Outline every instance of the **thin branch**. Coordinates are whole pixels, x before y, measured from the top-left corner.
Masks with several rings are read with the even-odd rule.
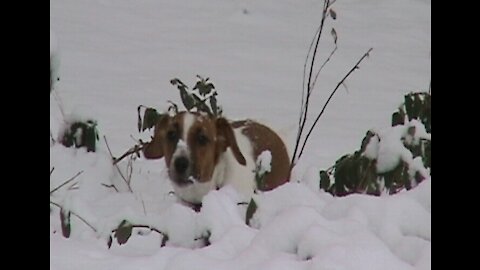
[[[77,173],[77,174],[66,181],[57,187],[55,188],[51,191],[50,190],[50,195],[59,189],[67,184],[72,181],[82,173],[83,173],[83,170]],[[53,172],[53,169],[52,170]]]
[[[128,183],[130,186],[131,180],[131,179],[133,172],[133,158],[131,155],[129,159],[128,158],[127,169],[127,177]]]
[[[53,137],[51,130],[50,131],[51,142],[54,143],[52,144],[56,143],[56,141]]]
[[[300,158],[302,154],[309,137],[311,134],[318,121],[323,114],[325,110],[331,99],[338,89],[344,82],[353,72],[354,71],[359,68],[359,64],[366,58],[373,49],[374,48],[370,48],[359,60],[355,65],[354,67],[349,70],[349,71],[342,79],[337,85],[328,98],[321,111],[317,117],[316,118],[308,133],[307,134],[303,144],[300,152],[298,158]]]
[[[109,185],[102,183],[101,184],[101,185],[108,188],[112,188],[115,189],[116,192],[120,192],[119,191],[114,185]]]
[[[303,132],[307,117],[310,97],[313,89],[311,83],[313,72],[314,65],[318,49],[319,42],[322,34],[325,20],[327,17],[327,11],[330,6],[330,0],[325,0],[323,9],[322,13],[322,17],[315,44],[311,61],[307,85],[307,94],[305,102],[305,107],[304,105],[305,110],[303,110],[303,117],[302,122],[299,128],[297,135],[294,151],[292,156],[291,165],[291,170],[293,168],[296,158],[295,158],[300,142],[301,136]]]
[[[78,182],[76,182],[74,183],[67,188],[67,190],[74,190],[78,189]]]
[[[311,52],[317,36],[320,31],[321,26],[319,26],[315,33],[314,37],[313,37],[309,47],[307,55],[304,63],[303,70],[302,92],[301,101],[301,110],[299,120],[299,126],[300,128],[303,118],[305,117],[304,112],[305,106],[304,102],[305,96],[305,80],[307,76],[306,74],[307,72],[307,64],[310,57],[309,57]],[[298,137],[298,132],[297,135]]]
[[[50,176],[51,176],[55,168],[56,167],[52,167],[52,168],[50,172]]]
[[[128,181],[123,174],[117,164],[116,160],[113,156],[110,148],[107,141],[106,136],[103,136],[105,143],[109,152],[111,156],[113,161],[113,165],[117,168],[117,170],[122,178],[126,184],[129,190],[129,191],[133,193],[133,191]]]
[[[335,43],[335,47],[332,51],[328,57],[319,69],[312,84],[312,89],[314,88],[320,73],[323,68],[330,60],[333,55],[336,51],[338,47],[337,46]]]
[[[53,91],[52,91],[56,102],[62,115],[63,119],[65,119],[65,115],[63,107],[60,96],[58,94],[56,90],[54,88]]]
[[[113,164],[115,165],[119,162],[124,158],[133,154],[137,154],[141,151],[146,147],[145,144],[141,144],[140,146],[138,145],[133,146],[133,147],[126,151],[123,155],[118,158],[114,158],[112,155],[113,160]]]
[[[145,203],[143,199],[144,198],[140,198],[140,200],[141,200],[144,213],[144,215],[147,215]]]
[[[107,141],[106,136],[103,136],[105,143],[107,147],[108,152],[109,150],[110,156],[111,156],[113,161],[115,161],[116,157],[115,159],[114,157]]]
[[[84,223],[88,226],[96,233],[98,233],[97,229],[89,223],[83,218],[74,212],[70,210],[69,211],[70,213],[78,218]],[[50,201],[50,204],[54,204],[52,205],[56,206],[62,210],[63,208],[62,206],[54,202]]]

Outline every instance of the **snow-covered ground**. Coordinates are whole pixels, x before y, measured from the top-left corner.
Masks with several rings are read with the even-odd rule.
[[[289,184],[257,196],[258,209],[249,226],[245,225],[245,205],[238,205],[237,193],[228,187],[209,193],[199,214],[176,203],[166,176],[163,160],[137,160],[133,162],[130,192],[116,168],[111,166],[110,156],[102,138],[97,153],[88,153],[82,149],[67,149],[56,143],[50,149],[51,190],[82,171],[72,182],[51,194],[51,200],[71,210],[86,220],[97,232],[72,215],[71,237],[62,237],[58,207],[51,206],[50,237],[50,269],[388,269],[430,269],[431,245],[431,180],[427,179],[413,190],[392,196],[378,197],[359,195],[336,198],[319,191],[315,184],[319,170],[330,167],[339,156],[357,150],[367,129],[389,127],[391,116],[408,92],[427,89],[430,81],[431,19],[431,0],[338,0],[333,6],[338,19],[327,21],[325,36],[320,45],[319,58],[324,59],[334,47],[328,30],[334,26],[338,35],[338,50],[321,74],[311,101],[311,112],[317,113],[336,84],[370,46],[374,50],[347,82],[348,91],[339,91],[315,130]],[[51,0],[50,24],[59,78],[50,100],[51,130],[55,137],[64,119],[93,117],[97,121],[101,138],[105,135],[114,155],[119,156],[136,142],[130,137],[146,137],[137,132],[137,106],[142,104],[166,110],[168,100],[181,104],[177,89],[168,82],[176,77],[192,87],[197,74],[211,78],[219,94],[218,98],[226,116],[232,119],[254,118],[277,129],[289,146],[293,146],[300,107],[303,67],[309,44],[320,20],[323,0],[213,0],[197,1],[175,0],[105,0],[67,1]],[[166,246],[161,247],[162,235],[137,228],[127,243],[119,246],[114,238],[111,248],[107,248],[108,233],[124,219],[153,226],[168,235]],[[211,245],[201,248],[207,234]],[[125,174],[127,161],[118,165]],[[119,192],[104,185],[115,184]]]

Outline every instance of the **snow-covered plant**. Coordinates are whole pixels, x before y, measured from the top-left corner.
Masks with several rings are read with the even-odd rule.
[[[194,87],[190,91],[188,88],[182,81],[177,78],[172,79],[170,83],[178,88],[182,102],[185,107],[187,111],[191,111],[204,112],[209,115],[220,116],[222,113],[222,108],[218,106],[216,97],[218,94],[213,84],[208,77],[205,79],[197,74],[197,81]]]
[[[417,119],[423,123],[427,132],[431,132],[431,94],[424,92],[412,92],[405,95],[404,99],[404,103],[399,107],[398,111],[392,114],[392,126],[400,124],[404,124],[408,120]]]
[[[267,174],[271,172],[271,166],[272,156],[270,151],[266,150],[261,153],[257,158],[256,162],[255,171],[254,169],[256,183],[257,189],[256,187],[255,194],[259,190],[263,190],[264,186],[264,179]],[[253,216],[257,209],[257,205],[253,197],[248,204],[246,213],[245,222],[248,225],[250,225],[250,220]]]
[[[75,146],[76,148],[85,147],[88,152],[96,152],[96,143],[99,139],[97,127],[97,121],[90,119],[86,120],[77,120],[72,122],[68,122],[64,127],[60,137],[60,141],[64,146],[69,147]]]
[[[411,93],[405,96],[405,104],[401,107],[408,108],[402,120],[402,109],[392,115],[392,127],[377,131],[369,130],[363,139],[359,150],[343,156],[336,161],[335,165],[328,169],[320,172],[320,188],[334,195],[341,196],[353,193],[364,193],[374,195],[380,195],[385,193],[393,194],[401,190],[412,188],[431,175],[431,126],[430,93]]]
[[[218,95],[214,85],[208,77],[204,78],[197,74],[197,81],[192,90],[189,90],[188,86],[183,83],[180,79],[176,78],[170,80],[170,83],[178,88],[181,100],[186,110],[189,111],[203,112],[209,115],[218,116],[222,115],[222,108],[218,105],[216,96]],[[162,115],[168,115],[165,113],[159,113],[156,109],[141,105],[137,107],[138,115],[138,128],[139,132],[143,132],[144,130],[152,128]],[[168,113],[175,115],[178,111],[178,105],[170,101],[169,100],[170,105],[168,109]],[[141,113],[141,108],[145,109],[142,120]]]
[[[257,189],[263,190],[264,186],[264,179],[267,174],[271,171],[271,164],[272,156],[270,151],[266,150],[267,151],[264,151],[257,157],[255,171],[254,169]]]

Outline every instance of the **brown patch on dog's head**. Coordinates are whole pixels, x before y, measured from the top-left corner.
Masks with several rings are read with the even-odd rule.
[[[197,113],[181,112],[172,117],[168,116],[162,117],[155,126],[154,135],[151,142],[143,149],[144,156],[148,159],[157,159],[163,157],[169,170],[169,175],[172,181],[180,185],[186,185],[192,183],[192,177],[195,181],[202,182],[206,182],[210,181],[221,154],[225,152],[229,146],[237,161],[244,166],[246,163],[245,159],[238,147],[232,128],[226,119],[222,118],[215,118]]]

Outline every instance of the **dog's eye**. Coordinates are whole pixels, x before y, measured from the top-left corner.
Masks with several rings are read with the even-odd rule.
[[[176,131],[170,130],[172,131],[168,131],[167,134],[167,139],[171,142],[176,142],[178,139],[178,135]]]
[[[197,137],[197,140],[198,144],[203,146],[207,144],[209,141],[208,137],[203,134],[199,134]]]

